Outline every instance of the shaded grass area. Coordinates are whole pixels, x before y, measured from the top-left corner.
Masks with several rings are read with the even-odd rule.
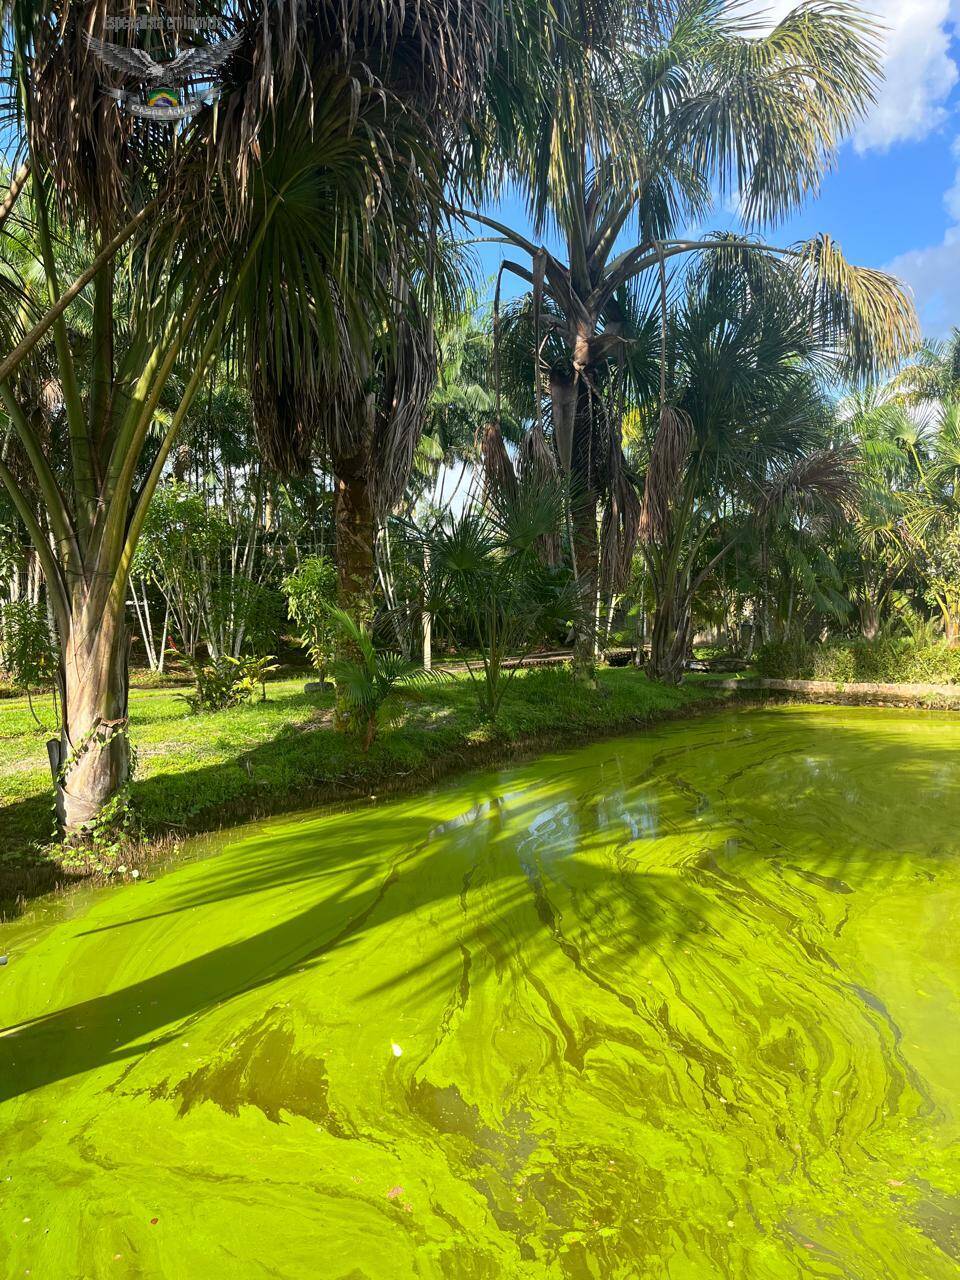
[[[656,685],[634,669],[602,669],[595,689],[583,687],[564,669],[543,669],[520,673],[512,683],[496,726],[481,722],[470,683],[464,674],[450,679],[408,709],[400,724],[383,731],[367,755],[332,727],[332,695],[305,693],[303,677],[269,683],[266,701],[214,713],[190,715],[182,696],[169,689],[133,690],[130,696],[130,733],[138,758],[132,793],[136,815],[149,849],[193,832],[212,831],[237,820],[380,791],[410,789],[458,769],[621,730],[724,700],[725,694],[702,683],[675,688]],[[24,698],[0,701],[0,913],[12,915],[23,901],[80,877],[81,872],[62,865],[52,846],[52,797],[45,744],[54,723],[49,703],[34,703],[47,730],[37,727]]]

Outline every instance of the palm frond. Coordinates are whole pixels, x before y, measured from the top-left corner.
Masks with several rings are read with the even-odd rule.
[[[740,5],[723,5],[717,0],[703,0],[692,7],[700,19],[690,30],[693,85],[679,113],[701,170],[716,175],[721,194],[738,190],[746,219],[755,222],[776,222],[816,190],[840,140],[872,103],[880,72],[880,51],[875,27],[858,5],[840,0],[805,0],[766,34],[759,35],[757,17]]]
[[[786,510],[817,514],[832,519],[839,519],[849,513],[859,487],[855,466],[855,454],[851,448],[840,449],[826,448],[805,455],[772,479],[765,487],[758,508],[759,516],[763,521]]]
[[[661,410],[658,428],[655,436],[645,477],[642,507],[639,519],[639,534],[645,541],[660,541],[666,537],[672,504],[675,499],[687,457],[694,438],[693,422],[685,410],[666,405]]]
[[[902,285],[886,272],[850,264],[830,236],[820,235],[799,248],[799,272],[807,292],[810,320],[822,344],[837,349],[841,354],[841,365],[844,372],[854,378],[873,376],[890,368],[917,348],[920,340],[919,324],[913,304]]]

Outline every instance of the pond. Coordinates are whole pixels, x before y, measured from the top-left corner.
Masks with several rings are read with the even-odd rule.
[[[9,962],[0,973],[0,1273],[7,1277],[268,1277],[370,1280],[583,1277],[665,1280],[764,1280],[785,1277],[934,1280],[958,1275],[960,1228],[960,719],[937,713],[780,707],[723,713],[456,781],[425,796],[267,822],[237,831],[215,855],[186,861],[151,881],[67,895],[0,931]]]

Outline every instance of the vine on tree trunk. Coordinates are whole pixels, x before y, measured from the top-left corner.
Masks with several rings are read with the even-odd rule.
[[[129,736],[129,719],[125,716],[114,720],[98,719],[73,747],[56,772],[55,781],[59,793],[66,791],[68,779],[86,753],[92,750],[104,750],[119,737],[125,739],[128,755],[128,767],[125,781],[99,809],[91,819],[69,833],[59,860],[65,865],[80,865],[106,871],[124,848],[138,833],[132,802],[132,780],[135,773],[137,757],[136,750]],[[53,840],[59,843],[62,835],[57,807],[55,802]]]

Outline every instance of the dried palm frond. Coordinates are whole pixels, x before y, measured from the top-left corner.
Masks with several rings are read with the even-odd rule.
[[[436,379],[436,350],[426,317],[411,318],[409,307],[407,318],[400,320],[397,340],[386,356],[383,380],[377,399],[377,408],[372,447],[371,474],[375,512],[383,519],[402,497],[411,473],[415,452],[422,433],[427,404]]]
[[[484,491],[488,496],[502,492],[512,496],[517,490],[517,478],[513,464],[507,451],[499,424],[493,421],[485,427],[480,444],[480,450],[484,475]]]
[[[629,582],[633,557],[640,534],[642,509],[632,478],[628,474],[619,434],[612,431],[608,467],[607,499],[602,517],[600,538],[601,542],[600,577],[601,591],[605,594],[624,590]]]
[[[559,470],[555,456],[544,434],[542,423],[538,422],[523,436],[519,449],[520,481],[524,489],[529,492],[538,488],[556,490],[559,483]],[[538,551],[544,563],[553,566],[559,565],[561,558],[561,545],[558,527],[554,527],[538,539]]]
[[[113,228],[144,203],[158,186],[165,184],[173,162],[176,136],[167,124],[137,119],[123,111],[106,92],[108,75],[88,45],[88,36],[102,37],[107,13],[106,0],[59,0],[51,5],[37,5],[28,19],[24,16],[14,36],[24,51],[28,100],[22,104],[32,151],[43,173],[52,182],[61,212],[72,220],[84,217],[100,230]],[[165,16],[179,17],[181,7],[175,2],[166,6]],[[132,19],[140,11],[132,3],[127,12]],[[189,16],[196,16],[197,7],[192,5]]]
[[[448,0],[423,0],[413,7],[400,0],[337,0],[320,6],[303,0],[236,0],[225,20],[221,7],[195,0],[151,0],[150,9],[164,19],[211,17],[220,19],[231,36],[230,52],[220,69],[219,100],[202,108],[181,128],[127,114],[105,90],[119,87],[91,47],[90,39],[137,43],[143,36],[106,33],[107,0],[56,1],[49,7],[25,1],[15,9],[15,36],[29,53],[27,118],[33,145],[44,169],[52,176],[63,208],[106,228],[158,190],[172,207],[196,195],[183,180],[184,172],[200,173],[208,197],[218,191],[207,212],[225,215],[231,227],[250,213],[245,203],[276,111],[295,114],[309,125],[321,154],[335,137],[376,128],[379,157],[387,168],[396,167],[389,137],[398,121],[417,142],[417,164],[408,151],[399,157],[413,178],[428,158],[448,168],[451,136],[478,97],[482,76],[503,38],[506,7],[495,0],[451,5]],[[340,108],[333,126],[328,103],[332,79],[338,80]],[[177,35],[150,33],[170,53],[177,52]],[[142,7],[128,4],[129,17],[143,16]]]
[[[247,34],[242,49],[225,79],[225,91],[217,110],[202,119],[209,161],[241,200],[259,161],[262,127],[279,101],[295,95],[297,110],[311,119],[323,102],[316,92],[315,71],[321,65],[348,78],[354,89],[353,112],[344,121],[348,129],[357,125],[363,96],[379,98],[385,118],[399,113],[415,123],[426,149],[442,152],[478,94],[478,79],[493,57],[502,34],[505,10],[497,3],[450,4],[448,0],[423,0],[413,7],[400,0],[338,0],[320,5],[301,0],[282,0],[269,6],[262,0],[238,0],[238,29]]]
[[[799,458],[766,485],[757,508],[758,518],[768,520],[788,510],[797,511],[835,521],[852,514],[853,505],[860,488],[860,482],[856,469],[856,451],[851,445],[843,448],[827,448],[814,451]]]
[[[248,376],[256,434],[260,449],[268,466],[279,474],[288,476],[301,475],[307,471],[315,451],[315,445],[323,412],[322,398],[273,365],[262,363],[252,358]]]
[[[542,424],[537,423],[525,434],[520,444],[520,470],[523,478],[546,483],[556,483],[558,476],[558,468],[555,455],[546,438]]]
[[[693,422],[684,410],[666,404],[661,410],[659,426],[654,440],[645,479],[643,500],[639,520],[639,535],[647,542],[660,541],[665,537],[669,526],[671,508],[681,481],[685,464],[694,436]]]

